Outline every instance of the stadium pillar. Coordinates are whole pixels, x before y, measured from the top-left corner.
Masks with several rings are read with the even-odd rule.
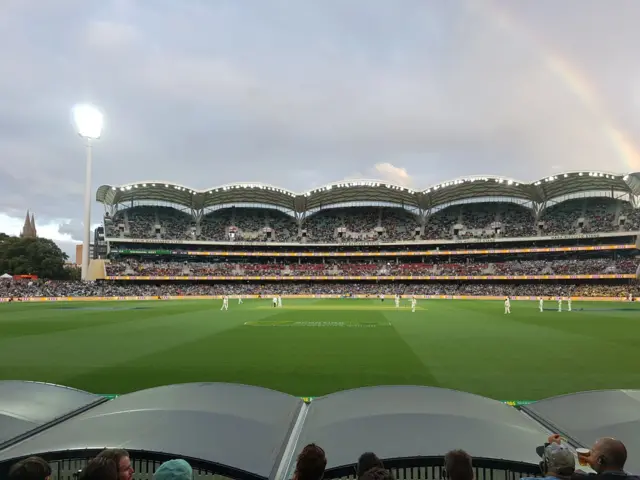
[[[86,165],[85,188],[84,203],[83,242],[81,275],[82,281],[87,281],[89,269],[89,254],[90,246],[91,216],[92,176],[92,143],[91,138],[85,138],[86,142]]]

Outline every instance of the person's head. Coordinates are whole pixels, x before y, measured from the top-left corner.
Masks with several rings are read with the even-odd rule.
[[[153,480],[192,480],[193,476],[193,472],[189,463],[181,459],[174,459],[163,463],[155,472],[153,475]]]
[[[119,480],[119,473],[117,464],[112,458],[102,457],[96,457],[90,461],[82,471],[78,480]]]
[[[47,462],[41,458],[37,457],[29,457],[13,465],[9,471],[8,480],[48,480],[52,472],[51,468]]]
[[[118,480],[131,480],[134,472],[128,452],[122,449],[106,449],[99,454],[97,458],[106,458],[114,461],[118,469]]]
[[[368,470],[361,475],[358,480],[395,480],[394,476],[390,471],[385,469],[381,467],[375,467]]]
[[[447,453],[444,458],[444,466],[443,477],[449,480],[473,480],[474,476],[471,456],[463,450],[454,450]]]
[[[314,444],[307,444],[298,456],[296,466],[294,477],[295,480],[321,480],[323,477],[327,462],[326,456],[324,450],[320,447]]]
[[[541,469],[543,474],[548,476],[565,477],[571,477],[575,470],[575,456],[573,452],[566,444],[551,443],[545,447],[542,456]]]
[[[623,471],[627,458],[627,451],[625,446],[621,441],[611,438],[602,438],[596,442],[592,448],[589,458],[589,463],[592,469],[598,473],[609,471]]]
[[[359,457],[356,469],[356,473],[357,477],[359,477],[369,470],[376,467],[379,468],[384,468],[383,462],[379,459],[375,453],[369,452],[365,452]]]

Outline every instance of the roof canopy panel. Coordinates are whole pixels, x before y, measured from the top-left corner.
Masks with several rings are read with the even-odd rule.
[[[580,171],[562,173],[550,176],[533,183],[533,186],[540,190],[542,195],[543,199],[548,200],[573,194],[591,191],[599,191],[612,190],[633,193],[631,186],[627,182],[628,178],[624,175],[607,172]]]
[[[383,182],[372,180],[363,180],[359,181],[346,181],[333,183],[301,194],[306,198],[306,210],[313,210],[322,207],[353,202],[383,202],[415,207],[418,207],[418,192],[408,188]]]
[[[507,197],[521,199],[531,201],[539,201],[530,185],[513,179],[503,177],[491,176],[474,176],[470,177],[464,177],[434,185],[423,191],[432,206],[437,206],[472,198],[491,197]]]
[[[292,210],[295,208],[295,203],[296,194],[287,190],[267,185],[254,183],[256,184],[231,184],[211,189],[207,191],[203,192],[203,207],[210,207],[223,204],[246,203],[252,203],[270,205],[284,208]]]
[[[268,478],[285,444],[289,431],[303,403],[300,399],[275,391],[243,385],[218,383],[202,383],[165,386],[128,394],[102,404],[0,453],[0,461],[48,452],[120,446],[124,448],[157,452],[201,459]]]
[[[102,399],[102,397],[78,390],[57,385],[36,382],[20,381],[0,381],[0,444],[16,437],[74,411],[87,406]]]
[[[327,451],[328,468],[354,463],[360,454],[366,451],[372,451],[382,458],[443,455],[451,449],[464,449],[473,456],[531,463],[536,464],[539,460],[534,449],[545,441],[547,435],[541,426],[515,409],[497,401],[463,392],[431,387],[407,386],[380,386],[340,392],[316,399],[311,404],[298,444],[298,453],[305,444],[315,442]]]
[[[602,391],[585,392],[556,397],[539,401],[524,407],[526,411],[548,423],[556,426],[566,435],[589,447],[598,439],[604,437],[614,437],[624,442],[629,452],[640,452],[640,390],[608,390]],[[634,455],[630,455],[626,469],[635,473],[640,473],[640,459]]]
[[[103,185],[97,189],[96,200],[107,205],[125,204],[132,201],[163,201],[190,208],[199,209],[225,204],[254,203],[280,207],[300,212],[343,203],[358,202],[383,202],[415,207],[428,208],[478,197],[507,197],[540,203],[552,199],[576,193],[611,189],[640,195],[640,173],[632,173],[627,175],[604,172],[583,171],[557,174],[532,183],[523,182],[509,178],[491,175],[462,177],[454,180],[437,184],[421,191],[377,180],[353,180],[338,182],[304,192],[297,193],[278,187],[257,183],[236,183],[200,190],[187,187],[169,182],[155,181],[138,182],[119,186]]]

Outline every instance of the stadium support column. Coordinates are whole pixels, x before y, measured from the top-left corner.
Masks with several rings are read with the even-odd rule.
[[[83,243],[82,257],[81,276],[83,281],[87,281],[89,268],[90,233],[91,229],[91,215],[92,175],[92,138],[85,138],[86,142],[86,165],[85,188],[84,202]]]

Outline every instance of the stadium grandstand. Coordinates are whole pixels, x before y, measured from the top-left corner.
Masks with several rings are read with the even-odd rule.
[[[497,176],[468,176],[418,190],[378,181],[365,180],[337,182],[301,193],[258,183],[240,183],[199,190],[167,182],[138,182],[120,186],[102,185],[95,198],[105,206],[104,229],[109,259],[95,276],[110,282],[91,288],[118,295],[130,288],[153,295],[285,294],[366,295],[390,294],[440,296],[570,295],[627,297],[637,293],[640,175],[589,171],[559,173],[530,183]]]
[[[493,176],[466,177],[438,184],[421,191],[377,181],[352,181],[338,182],[300,194],[264,184],[241,183],[200,190],[164,182],[140,182],[119,186],[102,185],[97,192],[97,201],[104,205],[107,237],[116,242],[122,239],[225,242],[232,241],[290,243],[393,242],[440,240],[478,240],[636,231],[640,228],[637,203],[640,192],[640,174],[619,175],[601,172],[567,172],[529,183]]]

